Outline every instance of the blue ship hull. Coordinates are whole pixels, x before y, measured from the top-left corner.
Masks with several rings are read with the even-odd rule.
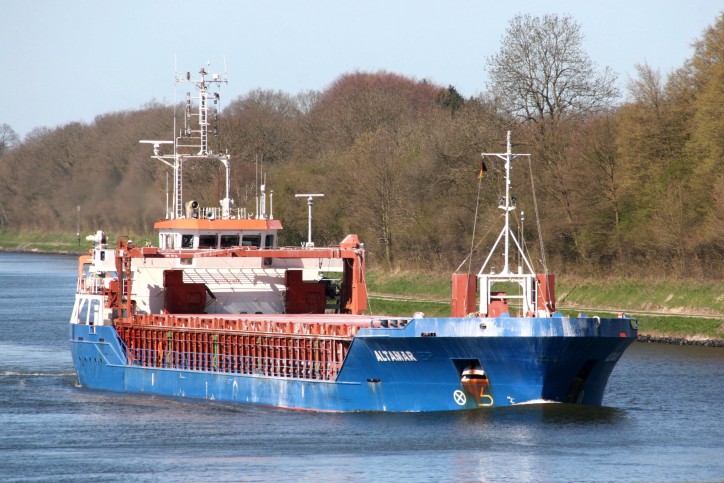
[[[609,376],[622,353],[636,338],[636,325],[633,319],[564,318],[433,318],[413,319],[403,328],[363,328],[356,334],[336,381],[328,381],[142,366],[129,363],[125,346],[113,326],[71,325],[72,355],[80,384],[92,389],[196,398],[317,411],[440,411],[511,405],[533,401],[553,401],[600,405]],[[477,363],[486,373],[486,381],[466,382],[463,376],[465,368]]]

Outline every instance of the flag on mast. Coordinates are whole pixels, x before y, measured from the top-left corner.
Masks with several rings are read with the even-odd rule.
[[[481,180],[484,178],[487,171],[487,168],[484,162],[485,161],[481,161],[481,165],[480,170],[478,175],[478,179]]]

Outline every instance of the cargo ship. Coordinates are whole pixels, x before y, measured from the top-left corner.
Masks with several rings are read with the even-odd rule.
[[[552,402],[601,405],[608,379],[618,359],[637,336],[637,321],[622,314],[619,318],[569,317],[556,311],[553,274],[535,272],[510,225],[515,204],[510,192],[510,166],[519,155],[512,153],[509,133],[505,153],[482,153],[503,160],[506,177],[505,197],[499,203],[505,219],[499,235],[479,273],[453,273],[451,317],[426,317],[422,312],[396,318],[368,313],[364,245],[355,234],[346,235],[337,246],[317,247],[312,240],[312,204],[317,194],[302,194],[309,207],[309,239],[295,247],[279,246],[280,221],[273,217],[273,194],[261,185],[254,212],[237,207],[229,195],[230,154],[212,151],[208,142],[219,89],[227,77],[201,69],[198,76],[186,73],[175,80],[193,85],[186,99],[184,126],[176,131],[173,141],[143,140],[154,149],[151,158],[166,164],[173,172],[173,192],[167,196],[166,217],[154,225],[158,233],[158,246],[138,245],[124,238],[111,245],[102,230],[86,238],[93,244],[88,253],[79,257],[77,291],[70,321],[70,346],[79,384],[89,389],[204,399],[312,411],[431,411],[468,410],[535,402]],[[218,207],[203,207],[192,199],[184,199],[183,165],[190,161],[223,165],[227,190]],[[488,267],[493,259],[503,267],[498,272]],[[519,266],[510,264],[515,251]]]

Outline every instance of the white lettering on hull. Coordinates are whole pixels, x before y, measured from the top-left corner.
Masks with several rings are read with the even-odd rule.
[[[418,361],[415,357],[412,352],[406,351],[374,351],[374,354],[377,360],[381,362],[407,362]]]

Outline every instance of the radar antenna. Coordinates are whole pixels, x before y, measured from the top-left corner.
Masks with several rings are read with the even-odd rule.
[[[218,92],[210,93],[209,87],[214,86],[218,88],[228,82],[226,74],[210,73],[203,67],[198,71],[199,77],[193,77],[190,72],[177,73],[174,80],[175,84],[185,83],[194,85],[198,94],[193,96],[189,91],[186,96],[185,117],[184,128],[177,132],[173,141],[151,140],[143,140],[139,142],[153,145],[153,158],[158,160],[171,167],[174,173],[173,190],[174,194],[171,213],[166,215],[171,219],[184,218],[183,189],[183,162],[190,160],[217,160],[225,167],[225,196],[221,203],[221,218],[226,219],[230,217],[233,203],[229,196],[230,184],[230,156],[226,153],[214,152],[209,146],[209,130],[213,135],[217,135],[218,106],[220,97]],[[173,144],[173,153],[162,155],[161,146],[167,144]],[[210,71],[210,61],[207,65]]]

